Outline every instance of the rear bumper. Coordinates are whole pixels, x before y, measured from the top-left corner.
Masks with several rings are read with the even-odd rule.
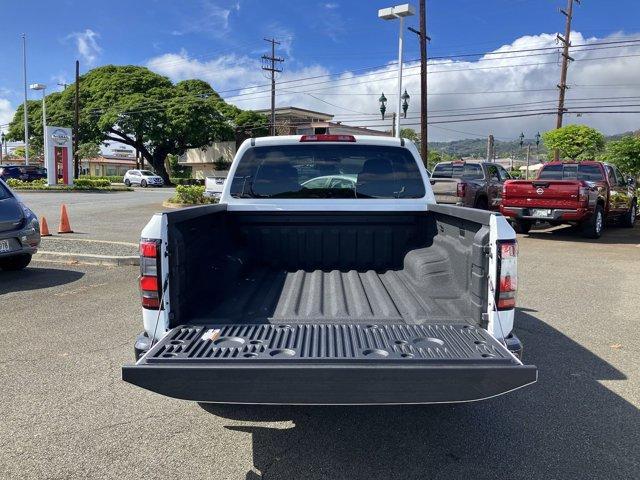
[[[542,217],[530,215],[533,208],[502,206],[500,210],[504,216],[517,219],[564,222],[581,222],[591,217],[591,211],[585,208],[573,209],[566,209],[542,207],[534,207],[537,208],[551,210],[551,215]]]
[[[241,326],[179,327],[171,331],[134,365],[125,365],[122,369],[123,380],[143,388],[174,398],[201,402],[263,404],[405,404],[465,402],[481,400],[507,393],[537,381],[537,367],[524,365],[484,330],[466,325],[428,326],[390,325],[386,326],[320,325],[279,326],[273,325]],[[522,351],[518,340],[512,350]]]

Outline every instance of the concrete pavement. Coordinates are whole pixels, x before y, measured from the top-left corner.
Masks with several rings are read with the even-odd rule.
[[[221,406],[208,408],[155,395],[120,381],[120,364],[132,361],[132,342],[141,327],[135,267],[56,266],[40,263],[22,273],[0,272],[0,298],[4,348],[0,349],[0,411],[0,478],[58,478],[323,479],[542,479],[606,479],[637,478],[640,470],[640,374],[637,369],[640,350],[637,343],[640,255],[640,224],[632,231],[612,228],[598,241],[584,242],[563,228],[519,237],[520,249],[517,331],[525,345],[525,361],[539,366],[539,383],[503,397],[472,404],[395,407],[263,407]]]

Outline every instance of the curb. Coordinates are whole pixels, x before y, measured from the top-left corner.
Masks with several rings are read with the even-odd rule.
[[[164,201],[162,204],[163,207],[168,208],[172,208],[176,209],[190,207],[198,206],[200,205],[191,204],[173,203],[168,201]]]
[[[70,263],[90,265],[123,266],[139,266],[139,256],[115,256],[73,253],[66,253],[46,251],[39,251],[33,256],[34,260],[58,263]]]

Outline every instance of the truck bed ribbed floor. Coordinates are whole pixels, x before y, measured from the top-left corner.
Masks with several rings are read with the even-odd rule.
[[[215,307],[203,313],[198,320],[208,323],[212,321],[234,323],[352,323],[362,321],[370,322],[419,324],[428,321],[453,322],[458,323],[468,321],[460,316],[464,304],[461,298],[455,294],[459,291],[450,285],[451,272],[447,270],[429,275],[429,281],[423,281],[418,289],[404,271],[387,271],[383,273],[372,271],[304,271],[288,272],[258,267],[232,286],[219,286],[221,291]]]

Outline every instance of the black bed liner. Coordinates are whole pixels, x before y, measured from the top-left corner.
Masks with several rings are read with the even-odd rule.
[[[123,379],[138,386],[172,397],[207,402],[276,404],[280,403],[331,404],[422,403],[479,400],[501,394],[534,382],[537,376],[536,367],[522,365],[506,348],[482,329],[465,324],[427,325],[383,324],[320,324],[279,325],[263,324],[259,325],[227,325],[181,326],[172,330],[135,365],[123,367]]]

